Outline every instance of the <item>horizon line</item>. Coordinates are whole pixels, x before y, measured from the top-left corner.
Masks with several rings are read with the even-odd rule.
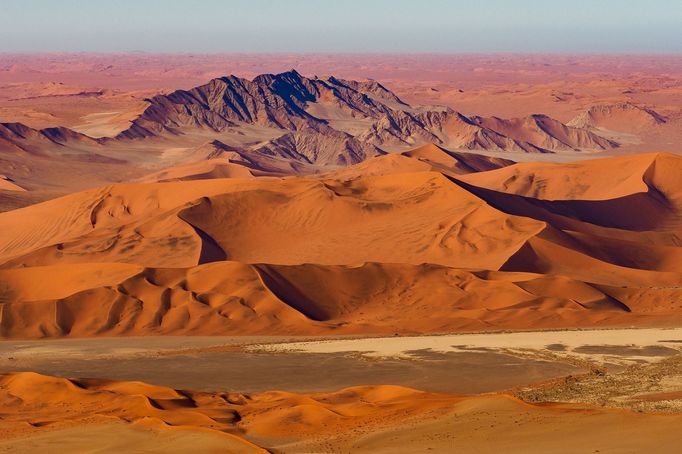
[[[482,55],[554,56],[682,56],[682,51],[651,51],[647,52],[637,51],[611,51],[607,52],[599,51],[592,52],[588,51],[420,51],[416,52],[382,51],[363,52],[359,51],[220,51],[216,52],[194,51],[157,51],[135,50],[107,51],[74,51],[0,51],[0,56],[13,55],[136,55],[204,55],[208,56],[223,55],[347,55],[351,56],[358,55],[403,55],[407,56],[428,55],[440,56],[447,55],[467,56]]]

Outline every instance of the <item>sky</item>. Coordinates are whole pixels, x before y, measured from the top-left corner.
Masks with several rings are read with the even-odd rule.
[[[465,53],[469,52],[564,53],[682,53],[682,0],[307,0],[0,0],[0,52],[125,52],[129,51],[214,53],[223,52],[330,52]]]

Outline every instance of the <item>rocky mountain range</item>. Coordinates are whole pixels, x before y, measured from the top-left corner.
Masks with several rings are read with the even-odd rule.
[[[285,73],[261,75],[251,80],[230,76],[215,79],[204,85],[188,90],[178,90],[167,95],[159,95],[147,100],[149,105],[128,129],[119,134],[118,139],[146,138],[166,134],[181,135],[189,128],[201,128],[220,133],[245,124],[288,130],[270,143],[255,148],[291,158],[321,164],[352,164],[377,154],[376,146],[388,151],[396,147],[433,143],[458,149],[536,152],[599,150],[615,148],[618,144],[583,128],[569,126],[543,115],[507,120],[498,118],[468,117],[449,108],[412,107],[376,81],[348,81],[335,78],[307,78],[293,70]],[[345,132],[341,122],[354,122],[367,125],[359,134]],[[329,149],[341,151],[333,154]]]
[[[178,90],[146,99],[131,112],[129,124],[110,136],[95,138],[66,127],[32,128],[21,123],[0,123],[0,160],[7,187],[27,188],[26,194],[0,193],[0,206],[16,207],[62,193],[99,185],[139,179],[164,169],[223,157],[255,174],[282,175],[319,173],[335,167],[352,165],[389,153],[401,153],[429,143],[452,151],[481,150],[497,152],[548,153],[598,152],[618,147],[618,135],[602,133],[611,126],[614,115],[620,123],[641,123],[644,117],[653,127],[666,120],[652,111],[632,105],[597,106],[567,124],[542,114],[510,119],[466,115],[451,108],[432,106],[411,106],[379,82],[345,80],[334,77],[306,77],[293,70],[279,74],[263,74],[250,80],[234,76],[219,77],[189,90]]]
[[[264,74],[250,80],[233,76],[219,77],[190,90],[180,90],[146,99],[147,106],[128,128],[111,138],[93,139],[64,127],[36,130],[18,123],[4,123],[0,125],[0,148],[38,152],[46,146],[98,146],[121,142],[138,141],[201,132],[200,145],[213,139],[209,135],[249,134],[240,130],[247,126],[262,127],[270,131],[268,140],[248,140],[232,145],[271,155],[322,165],[349,165],[394,149],[432,143],[454,149],[535,152],[543,153],[561,151],[604,150],[617,147],[617,143],[598,135],[577,121],[571,127],[544,115],[532,115],[524,118],[506,119],[491,117],[467,116],[450,108],[410,106],[377,81],[352,81],[335,78],[305,77],[293,70],[279,74]]]

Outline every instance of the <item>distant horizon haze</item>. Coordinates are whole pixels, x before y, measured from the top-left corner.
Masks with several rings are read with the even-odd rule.
[[[199,2],[184,0],[121,0],[114,2],[99,0],[5,0],[0,18],[0,53],[42,53],[65,52],[120,53],[130,52],[163,53],[442,53],[589,54],[674,54],[682,52],[682,2],[677,0],[621,1],[614,0],[558,2],[534,0],[490,0],[476,3],[459,0],[348,0],[344,1],[314,0],[206,0]]]

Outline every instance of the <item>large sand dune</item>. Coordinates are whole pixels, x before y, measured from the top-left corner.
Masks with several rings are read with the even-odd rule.
[[[282,265],[251,265],[222,261],[186,269],[144,268],[134,265],[97,263],[91,264],[59,265],[0,270],[4,284],[0,298],[4,302],[0,332],[4,337],[19,338],[181,334],[207,335],[278,334],[411,333],[520,328],[566,327],[640,323],[671,324],[680,320],[679,309],[669,300],[679,298],[679,289],[654,289],[632,285],[626,288],[588,283],[562,276],[545,276],[540,274],[470,271],[435,265],[386,264],[368,263],[361,266]]]
[[[682,159],[674,155],[656,154],[593,160],[567,164],[512,163],[474,155],[454,154],[434,146],[375,158],[354,166],[318,175],[280,178],[200,173],[186,181],[121,184],[87,191],[1,214],[0,263],[2,314],[0,324],[4,338],[166,334],[275,334],[426,332],[617,325],[675,325],[682,317],[682,285],[680,237],[682,190],[678,177]]]

